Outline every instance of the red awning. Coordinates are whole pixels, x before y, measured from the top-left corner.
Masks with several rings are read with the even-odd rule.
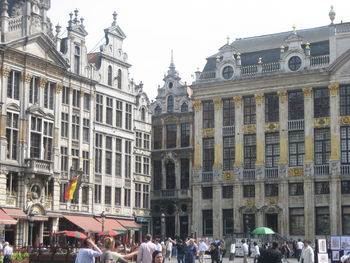
[[[5,213],[4,211],[0,209],[0,225],[13,225],[17,224],[17,221],[13,218]]]
[[[126,220],[118,219],[117,221],[124,227],[129,230],[141,230],[142,228],[143,227],[135,222],[136,221],[130,220]]]
[[[100,222],[91,217],[85,216],[63,216],[63,217],[71,222],[84,230],[84,231],[89,232],[97,233],[102,231],[102,226]]]
[[[104,231],[114,230],[122,233],[127,231],[127,229],[122,226],[116,219],[110,218],[105,218],[104,221]],[[95,219],[98,220],[102,225],[102,219],[103,218],[99,217]]]
[[[3,211],[8,215],[15,218],[20,219],[26,219],[27,217],[27,216],[22,209],[14,208],[2,208]]]

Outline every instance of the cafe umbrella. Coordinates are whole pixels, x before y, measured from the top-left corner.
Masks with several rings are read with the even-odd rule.
[[[260,235],[275,234],[275,232],[271,229],[267,227],[260,227],[256,228],[250,233],[256,235]]]
[[[87,237],[86,235],[78,231],[69,231],[69,232],[65,234],[65,236],[70,237],[72,237],[80,239],[86,239]]]

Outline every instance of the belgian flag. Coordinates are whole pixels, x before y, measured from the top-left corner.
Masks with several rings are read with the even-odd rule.
[[[73,179],[66,190],[65,195],[65,201],[72,200],[73,198],[75,193],[79,191],[77,191],[79,189],[81,182],[80,174]]]

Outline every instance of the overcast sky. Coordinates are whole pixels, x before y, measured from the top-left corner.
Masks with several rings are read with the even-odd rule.
[[[79,16],[85,17],[84,23],[88,32],[87,43],[89,52],[102,40],[104,35],[103,30],[112,24],[112,14],[115,10],[118,14],[117,22],[127,36],[123,48],[128,55],[131,64],[130,75],[137,83],[143,81],[145,90],[151,99],[155,98],[158,85],[163,85],[163,77],[170,63],[171,49],[174,53],[174,62],[182,80],[190,84],[193,80],[193,75],[197,68],[203,69],[207,57],[217,52],[218,48],[225,44],[229,35],[231,41],[238,38],[268,34],[292,30],[293,24],[299,29],[328,25],[330,21],[328,15],[332,4],[336,13],[335,23],[350,22],[350,0],[294,0],[290,1],[270,0],[139,0],[51,0],[51,8],[49,12],[49,16],[55,26],[58,22],[62,27],[62,32],[66,27],[70,12],[77,8],[80,12]]]

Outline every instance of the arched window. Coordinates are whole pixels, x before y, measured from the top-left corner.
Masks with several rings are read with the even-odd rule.
[[[188,105],[185,101],[181,106],[181,112],[188,112]]]
[[[118,89],[122,89],[122,73],[121,69],[118,69],[118,75],[117,79],[118,83]]]
[[[145,110],[143,107],[141,110],[141,120],[144,121],[145,121]]]
[[[166,189],[175,189],[176,187],[175,169],[175,165],[173,161],[169,160],[166,165]]]
[[[79,74],[80,72],[80,48],[79,46],[75,46],[74,61],[74,73]]]
[[[112,67],[110,66],[108,66],[108,85],[111,86],[112,86]]]
[[[158,116],[161,114],[162,110],[160,106],[159,105],[155,108],[154,113],[155,114],[153,115]]]
[[[169,96],[167,100],[167,112],[171,112],[170,113],[174,111],[174,100],[173,96]]]

